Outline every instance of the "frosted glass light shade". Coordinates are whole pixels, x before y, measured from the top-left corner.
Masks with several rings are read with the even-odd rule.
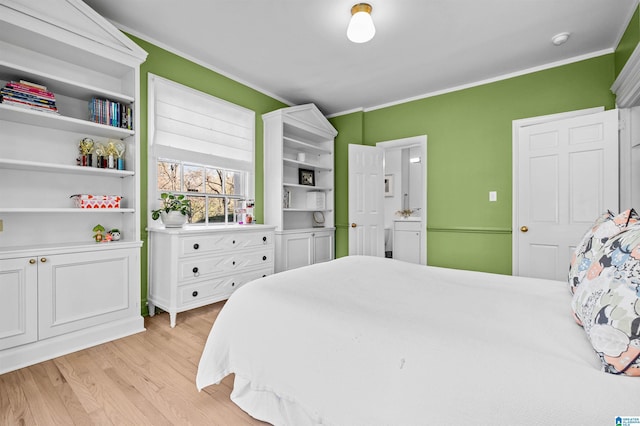
[[[367,4],[357,4],[352,9],[352,16],[347,29],[347,36],[349,40],[355,43],[362,43],[367,42],[373,38],[375,34],[375,27],[372,18],[370,14],[371,6]]]

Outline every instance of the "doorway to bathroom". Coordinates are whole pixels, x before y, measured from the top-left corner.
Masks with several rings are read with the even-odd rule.
[[[427,215],[427,135],[406,138],[381,142],[375,144],[384,150],[385,191],[384,196],[385,256],[414,263],[427,264],[427,237],[426,233]]]

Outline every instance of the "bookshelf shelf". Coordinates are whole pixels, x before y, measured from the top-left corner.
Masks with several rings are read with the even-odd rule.
[[[4,80],[3,84],[8,81],[17,80],[46,81],[48,90],[55,93],[55,94],[84,100],[88,102],[93,96],[108,98],[123,103],[134,103],[134,97],[129,95],[102,88],[74,80],[62,77],[26,66],[23,66],[10,63],[4,60],[0,60],[0,80]]]
[[[53,113],[43,112],[1,104],[0,105],[0,120],[4,120],[41,127],[80,133],[84,133],[106,138],[119,139],[134,135],[136,131],[101,124]]]
[[[89,167],[83,167],[72,165],[38,162],[22,160],[0,159],[0,168],[17,170],[50,172],[71,174],[104,176],[123,177],[136,175],[134,171],[97,168]]]

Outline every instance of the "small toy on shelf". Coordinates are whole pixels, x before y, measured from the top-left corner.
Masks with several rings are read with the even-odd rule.
[[[107,235],[108,235],[111,241],[119,241],[121,237],[121,232],[117,229],[114,228],[109,231],[108,231]]]
[[[105,229],[102,225],[98,224],[92,229],[94,233],[93,237],[96,242],[101,242],[104,240],[105,234],[104,236]]]

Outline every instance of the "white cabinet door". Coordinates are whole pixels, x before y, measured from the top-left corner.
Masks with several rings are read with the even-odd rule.
[[[313,243],[314,263],[326,262],[334,259],[334,250],[333,231],[319,231],[313,233]]]
[[[394,236],[393,258],[395,259],[413,263],[420,263],[420,232],[404,230],[396,230]]]
[[[130,284],[137,282],[139,269],[137,251],[133,249],[127,249],[44,256],[40,256],[38,264],[39,289],[38,293],[39,313],[39,338],[42,339],[78,330],[131,316],[138,307],[139,291],[137,286]]]
[[[18,258],[12,259],[0,260],[0,350],[32,342],[37,340],[37,266],[34,258]]]
[[[278,272],[310,265],[314,263],[313,256],[313,238],[312,233],[304,233],[299,233],[282,235],[282,250],[280,250],[278,263],[279,265]]]

